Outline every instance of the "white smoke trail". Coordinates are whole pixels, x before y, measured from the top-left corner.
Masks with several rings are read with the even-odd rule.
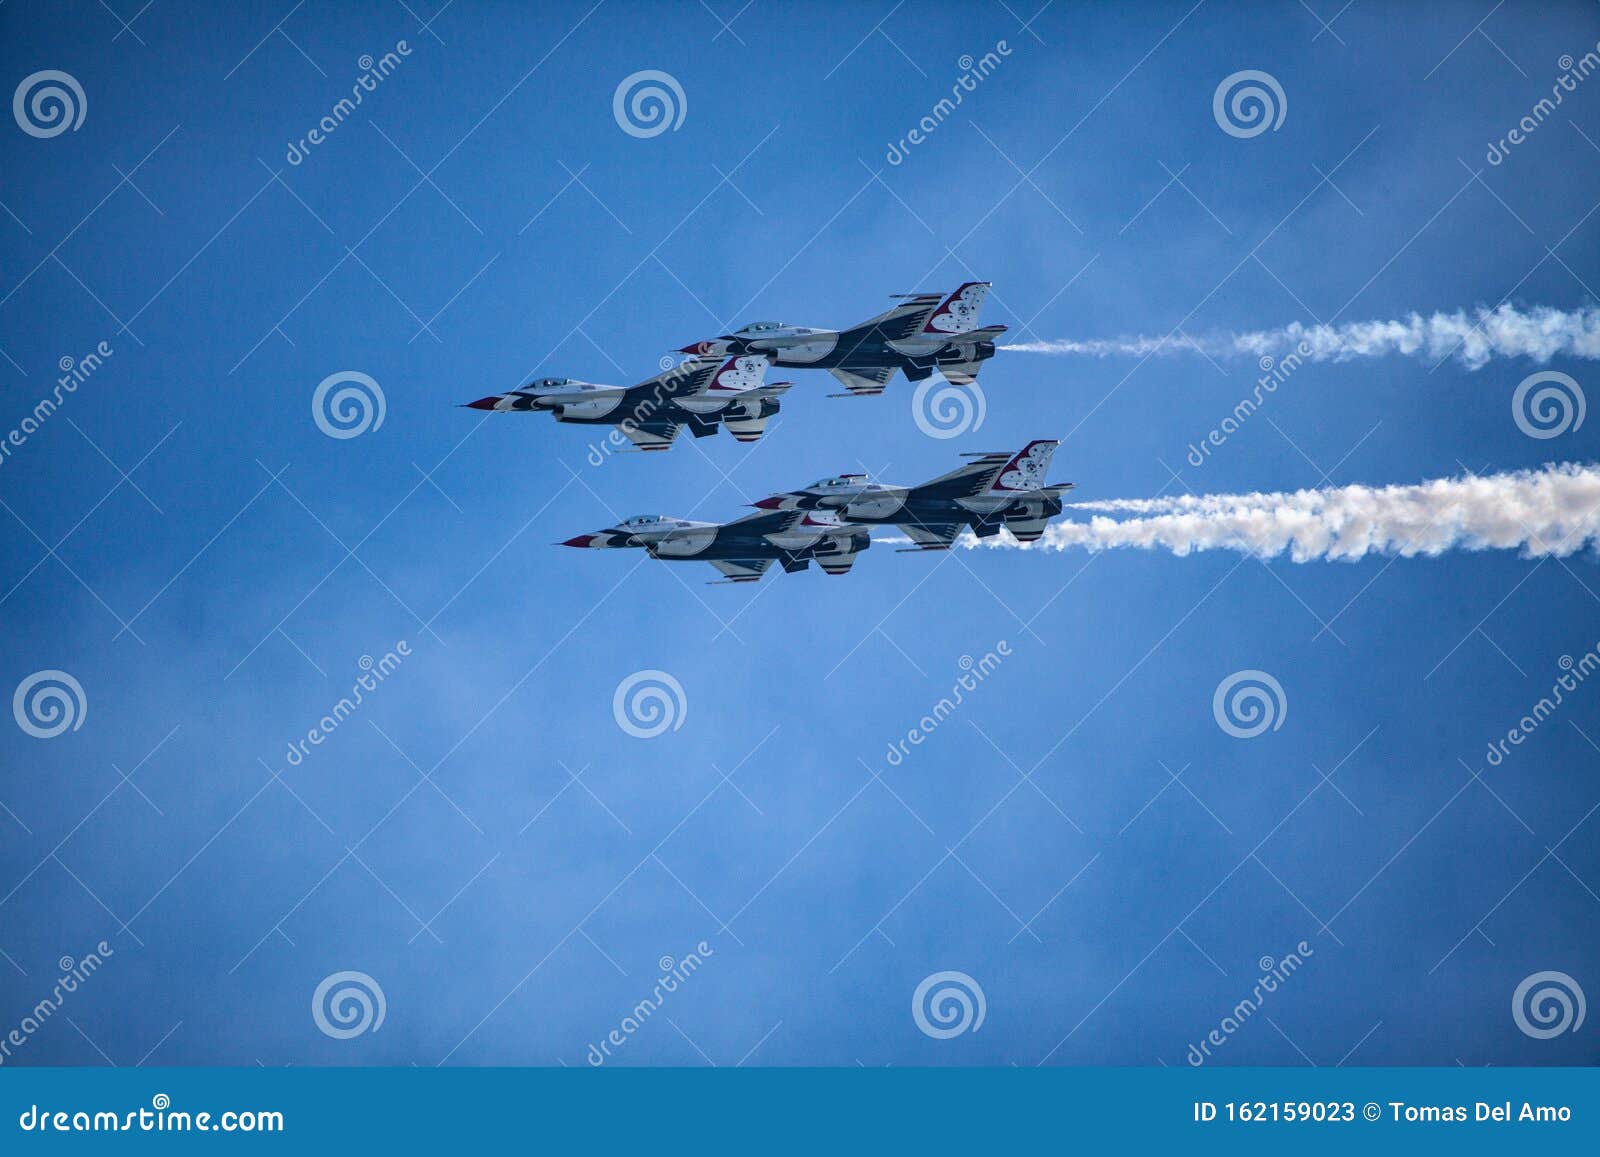
[[[1135,515],[1121,520],[1098,513],[1087,522],[1056,522],[1037,543],[1024,547],[1007,533],[980,540],[966,533],[957,541],[962,547],[1096,551],[1118,547],[1165,548],[1180,556],[1202,550],[1227,549],[1266,559],[1286,552],[1294,562],[1361,558],[1368,555],[1433,556],[1448,550],[1521,549],[1525,557],[1566,556],[1600,542],[1600,466],[1561,463],[1540,470],[1435,480],[1408,486],[1353,486],[1292,492],[1215,495],[1076,503],[1067,510]]]
[[[1422,316],[1415,312],[1401,319],[1307,326],[1297,322],[1277,329],[1205,336],[1135,336],[1112,339],[1045,341],[1002,346],[1009,351],[1094,357],[1171,355],[1199,351],[1215,357],[1245,356],[1278,358],[1293,353],[1306,360],[1320,362],[1401,354],[1440,361],[1453,356],[1470,369],[1479,369],[1494,357],[1527,357],[1541,364],[1558,355],[1600,360],[1600,309],[1590,306],[1570,311],[1541,306],[1524,309],[1503,305]]]

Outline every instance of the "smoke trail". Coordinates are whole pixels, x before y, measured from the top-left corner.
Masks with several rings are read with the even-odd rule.
[[[1564,464],[1538,470],[1434,480],[1411,486],[1355,486],[1291,492],[1214,495],[1076,503],[1069,510],[1135,515],[1121,520],[1098,513],[1087,522],[1054,522],[1032,548],[1060,551],[1076,547],[1094,551],[1119,547],[1165,548],[1180,556],[1202,550],[1224,549],[1267,559],[1287,552],[1295,563],[1323,559],[1358,559],[1368,555],[1433,556],[1448,550],[1521,549],[1525,557],[1566,556],[1600,542],[1600,466]],[[958,542],[965,547],[1027,549],[1008,534],[980,540],[966,533]]]
[[[1440,361],[1453,356],[1470,369],[1479,369],[1494,357],[1527,357],[1541,364],[1558,355],[1600,360],[1600,310],[1590,305],[1572,312],[1541,306],[1525,310],[1503,305],[1427,315],[1412,313],[1401,319],[1307,326],[1297,322],[1277,329],[1205,336],[1199,338],[1140,336],[1083,341],[1067,340],[1011,344],[1001,347],[1011,351],[1092,357],[1172,355],[1200,351],[1214,357],[1281,357],[1293,353],[1305,360],[1320,362],[1401,354]]]

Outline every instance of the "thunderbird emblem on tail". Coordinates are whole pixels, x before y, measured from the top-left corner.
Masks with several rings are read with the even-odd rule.
[[[954,384],[973,382],[983,361],[995,356],[995,341],[1007,328],[1002,325],[978,327],[979,313],[990,287],[988,282],[968,282],[950,294],[901,294],[898,304],[884,314],[839,332],[772,322],[753,323],[736,332],[685,346],[680,352],[700,357],[759,354],[781,367],[826,368],[853,396],[879,395],[898,369],[914,382],[926,379],[936,370]]]

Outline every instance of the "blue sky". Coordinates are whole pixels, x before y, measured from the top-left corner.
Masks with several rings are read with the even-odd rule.
[[[1062,437],[1053,472],[1087,499],[1401,481],[1595,458],[1595,422],[1548,441],[1523,436],[1508,401],[1532,363],[1497,359],[1478,371],[1406,358],[1308,366],[1201,468],[1183,457],[1255,383],[1253,363],[1000,355],[983,369],[984,425],[949,441],[919,431],[904,378],[879,399],[834,399],[827,375],[800,372],[769,435],[753,450],[725,437],[586,464],[591,430],[453,408],[543,374],[627,383],[653,374],[663,353],[753,319],[842,326],[882,311],[888,294],[994,281],[985,316],[1024,340],[1243,330],[1512,302],[1572,307],[1594,302],[1600,88],[1581,87],[1498,167],[1483,156],[1600,36],[1593,6],[1307,6],[824,5],[800,18],[769,3],[338,6],[63,4],[0,8],[5,85],[47,68],[70,73],[88,100],[82,127],[47,139],[0,130],[0,426],[13,429],[50,390],[61,358],[114,352],[2,465],[4,686],[63,669],[84,688],[83,725],[48,741],[0,728],[0,1028],[18,1023],[102,939],[115,954],[7,1063],[575,1065],[655,987],[660,960],[709,946],[704,966],[614,1052],[620,1064],[1176,1064],[1253,989],[1261,962],[1309,945],[1303,968],[1215,1052],[1219,1064],[1545,1064],[1595,1061],[1592,1032],[1533,1040],[1508,1007],[1523,977],[1558,970],[1600,994],[1597,692],[1587,686],[1498,767],[1484,754],[1597,639],[1593,557],[1535,562],[1507,553],[1302,565],[1223,554],[866,553],[847,578],[774,575],[755,587],[705,587],[712,570],[550,546],[636,512],[724,520],[757,496],[853,468],[911,483],[949,470],[957,453]],[[1239,140],[1212,119],[1217,83],[1243,68],[1271,72],[1288,99],[1280,129]],[[312,391],[340,370],[370,374],[385,395],[383,425],[351,439],[325,437],[311,417]],[[345,1040],[317,1031],[311,994],[335,972],[365,972],[385,994],[382,1027]],[[671,73],[687,102],[679,129],[640,140],[612,118],[617,84],[645,68]],[[1218,683],[1251,668],[1273,674],[1287,701],[1280,728],[1237,740],[1211,714]],[[666,671],[683,689],[680,727],[648,740],[613,720],[612,692],[637,670]],[[959,970],[984,992],[982,1028],[933,1040],[910,1014],[919,981]],[[1002,639],[1012,653],[910,760],[890,767],[885,752]],[[286,751],[402,639],[411,652],[346,724],[295,766]],[[884,155],[998,41],[1005,62],[898,166]],[[285,154],[399,40],[410,55],[299,165]]]

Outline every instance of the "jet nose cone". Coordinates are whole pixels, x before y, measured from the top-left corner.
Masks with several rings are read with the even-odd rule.
[[[577,548],[585,548],[589,547],[595,543],[599,536],[591,534],[584,534],[575,536],[563,541],[560,545]]]
[[[496,395],[482,398],[469,403],[465,404],[465,408],[471,408],[480,410],[491,411],[495,409],[497,404],[502,396]]]
[[[757,501],[752,504],[755,508],[767,510],[780,510],[784,508],[784,497],[775,495]]]
[[[708,341],[700,341],[680,348],[677,352],[693,356],[705,356],[718,352],[719,343]]]

